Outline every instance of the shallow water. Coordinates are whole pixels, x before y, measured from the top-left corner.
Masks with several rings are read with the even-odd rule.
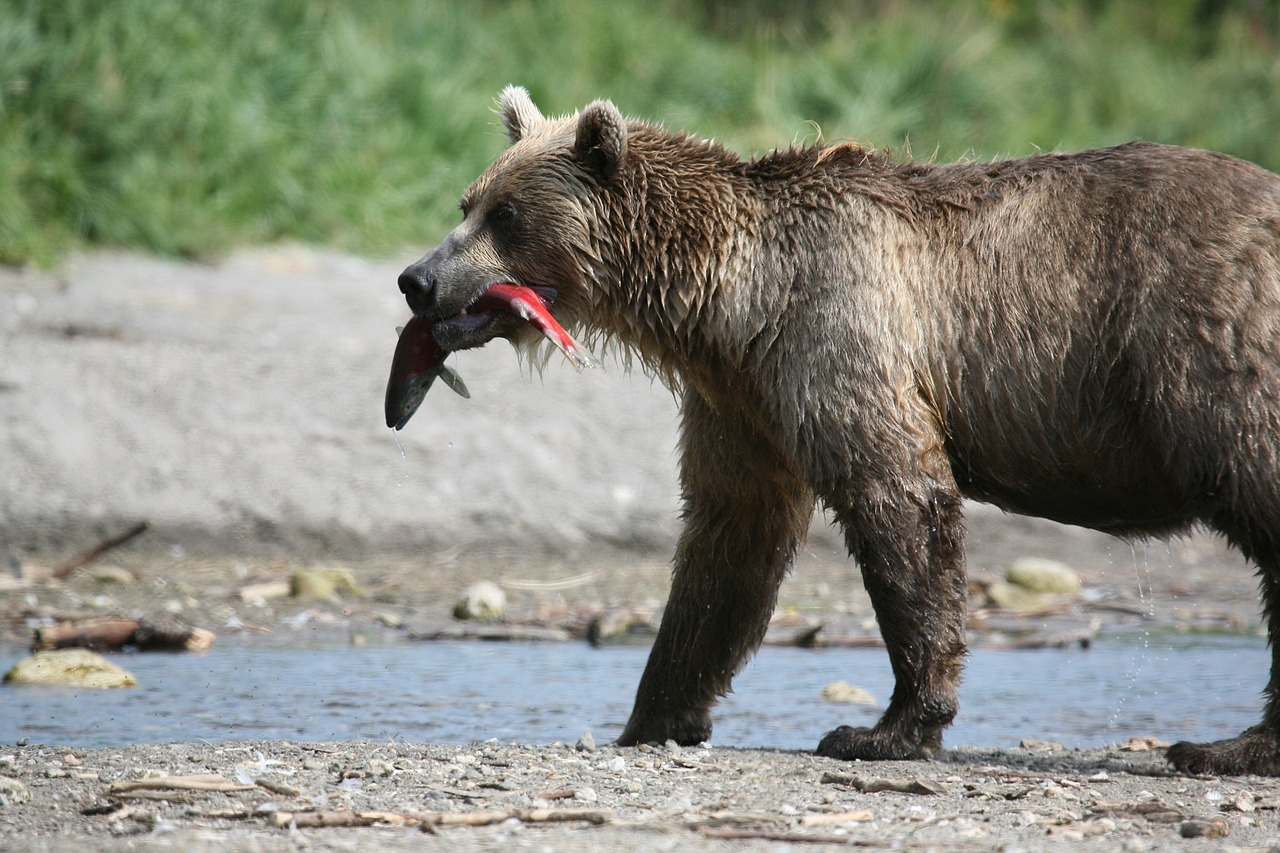
[[[28,737],[31,742],[96,747],[156,742],[249,739],[416,741],[464,743],[489,739],[535,743],[572,742],[589,730],[600,743],[616,737],[625,721],[648,650],[645,646],[592,649],[579,643],[424,642],[374,646],[223,644],[205,654],[122,654],[112,658],[135,674],[141,686],[133,690],[89,691],[67,688],[0,687],[0,745]],[[1214,739],[1234,734],[1258,721],[1269,658],[1263,638],[1254,636],[1167,635],[1103,638],[1088,649],[1019,651],[977,650],[970,655],[961,696],[961,714],[945,738],[948,745],[1011,747],[1024,738],[1055,740],[1074,747],[1106,745],[1142,735],[1174,740]],[[837,724],[870,725],[891,693],[891,675],[882,649],[808,650],[766,647],[735,681],[735,692],[716,707],[715,745],[811,749],[822,734]],[[818,698],[823,686],[838,679],[869,689],[879,706],[834,705]],[[21,653],[0,654],[0,668],[6,671]]]

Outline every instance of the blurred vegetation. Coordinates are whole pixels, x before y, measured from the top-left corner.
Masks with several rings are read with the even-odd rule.
[[[1166,0],[1157,5],[1096,0],[694,0],[587,2],[583,0],[375,0],[360,4],[332,0],[0,0],[0,263],[51,262],[70,249],[99,244],[205,258],[238,244],[295,239],[376,254],[428,246],[456,219],[455,198],[504,144],[490,107],[505,83],[525,84],[545,112],[569,112],[595,97],[609,96],[626,112],[716,138],[747,155],[815,137],[852,138],[917,159],[986,158],[1148,139],[1219,149],[1280,170],[1280,20],[1275,1]]]

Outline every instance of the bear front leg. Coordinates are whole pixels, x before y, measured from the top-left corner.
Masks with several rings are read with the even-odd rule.
[[[657,636],[637,691],[633,712],[617,743],[624,746],[671,741],[690,746],[707,740],[711,733],[710,709],[759,646],[765,634],[781,582],[808,527],[814,507],[814,496],[763,435],[754,432],[743,417],[722,417],[692,391],[687,391],[682,406],[681,469],[684,526],[674,559],[672,587]]]
[[[964,632],[967,598],[962,539],[961,502],[957,492],[946,483],[930,480],[907,489],[903,483],[877,486],[865,496],[836,511],[854,557],[858,560],[891,662],[896,684],[888,708],[873,728],[838,727],[822,738],[816,753],[845,760],[929,758],[942,747],[942,733],[958,711],[957,689],[965,652]]]

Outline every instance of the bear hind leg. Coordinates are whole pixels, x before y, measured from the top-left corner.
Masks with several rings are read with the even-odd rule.
[[[1260,583],[1271,654],[1270,678],[1265,691],[1265,703],[1262,721],[1235,737],[1209,743],[1178,742],[1169,748],[1167,758],[1178,771],[1195,774],[1280,776],[1280,544],[1277,539],[1280,524],[1271,519],[1263,523],[1234,523],[1229,520],[1215,519],[1214,527],[1224,533],[1259,569]]]

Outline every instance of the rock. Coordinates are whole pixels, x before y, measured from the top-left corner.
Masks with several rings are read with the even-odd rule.
[[[339,602],[344,594],[357,598],[364,597],[364,593],[357,583],[354,576],[349,570],[337,568],[300,570],[291,577],[289,593],[295,598],[315,598]]]
[[[836,681],[825,686],[820,693],[822,699],[829,702],[844,704],[854,704],[873,705],[877,703],[869,692],[862,688],[851,685],[843,681]]]
[[[0,777],[0,807],[19,804],[25,802],[30,799],[30,790],[20,781],[6,777]]]
[[[575,748],[577,751],[591,753],[595,752],[597,747],[592,734],[588,731],[583,733],[576,743]]]
[[[1034,593],[1057,594],[1079,594],[1082,585],[1079,577],[1068,565],[1054,560],[1030,557],[1024,557],[1010,564],[1006,570],[1006,580],[1011,584]]]
[[[454,619],[481,621],[500,621],[505,617],[507,601],[504,591],[495,583],[488,581],[480,581],[469,586],[455,604],[453,610]]]
[[[1038,594],[1012,583],[1001,581],[990,584],[986,589],[986,596],[989,604],[1002,609],[1016,611],[1035,610],[1045,605],[1045,600]]]
[[[41,652],[17,662],[5,676],[4,682],[12,684],[57,685],[98,688],[135,687],[138,683],[133,675],[97,654],[81,649],[64,649]]]

